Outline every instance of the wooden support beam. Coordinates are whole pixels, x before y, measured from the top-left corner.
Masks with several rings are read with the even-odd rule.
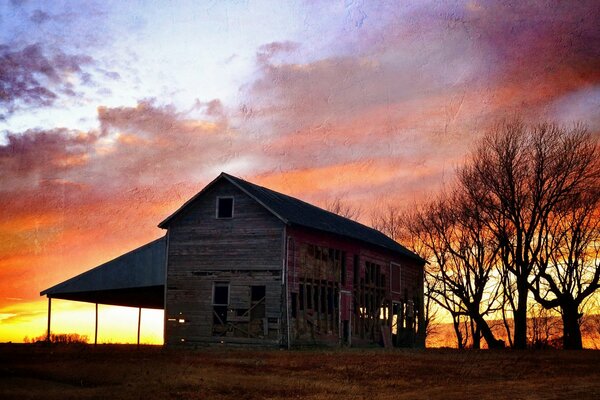
[[[94,342],[94,346],[98,345],[97,344],[98,330],[98,303],[96,303],[95,306],[95,329]]]
[[[137,345],[139,348],[140,343],[140,339],[141,323],[141,313],[142,309],[141,307],[139,308],[138,317],[137,335]]]
[[[52,297],[48,296],[48,304],[47,323],[47,335],[46,340],[49,344],[51,340],[51,298]]]

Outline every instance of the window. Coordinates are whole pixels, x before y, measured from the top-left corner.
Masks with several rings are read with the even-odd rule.
[[[299,310],[302,311],[304,310],[304,284],[300,284],[299,287]]]
[[[218,219],[222,219],[233,218],[233,213],[234,197],[217,197],[216,215]]]
[[[218,336],[222,334],[226,331],[227,321],[227,312],[229,301],[229,283],[225,282],[215,282],[213,285],[213,335]]]
[[[229,303],[229,283],[225,283],[215,282],[213,289],[213,305],[218,306],[227,306]]]
[[[291,293],[291,317],[293,318],[297,318],[297,310],[298,298],[298,294],[296,293]]]
[[[252,286],[251,289],[251,302],[254,303],[261,301],[265,298],[266,288],[266,286]]]
[[[341,254],[341,284],[345,286],[346,284],[346,277],[347,273],[346,262],[346,254],[347,253],[343,252]]]
[[[400,265],[395,263],[391,263],[391,274],[390,278],[391,292],[398,293],[402,292],[401,291],[401,269]]]

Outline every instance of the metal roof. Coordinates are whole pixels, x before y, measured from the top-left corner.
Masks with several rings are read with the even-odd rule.
[[[217,178],[210,183],[200,192],[188,201],[174,213],[158,225],[162,228],[167,228],[170,222],[216,182],[221,179],[226,179],[248,195],[276,216],[286,224],[299,226],[329,233],[353,239],[380,247],[403,255],[419,262],[425,263],[425,260],[381,232],[357,222],[320,208],[298,199],[249,182],[223,172]]]
[[[118,257],[99,266],[42,291],[39,295],[46,295],[53,298],[135,307],[154,308],[163,308],[166,255],[166,238],[162,237]]]

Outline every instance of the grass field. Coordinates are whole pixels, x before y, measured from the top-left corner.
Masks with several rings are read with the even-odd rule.
[[[166,351],[159,347],[136,347],[114,345],[46,347],[38,345],[0,344],[0,399],[163,399],[177,398],[190,399],[282,399],[297,398],[320,399],[600,399],[600,351],[515,351],[493,352],[489,351],[425,350],[305,350],[291,351],[214,348],[208,349]]]

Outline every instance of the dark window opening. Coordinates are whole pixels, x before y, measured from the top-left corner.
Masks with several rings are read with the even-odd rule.
[[[217,218],[233,218],[233,197],[218,197],[217,200]]]
[[[303,311],[304,309],[304,284],[300,284],[299,287],[299,310]]]
[[[223,325],[227,323],[227,306],[214,306],[213,309],[213,324],[218,325]]]
[[[401,291],[401,269],[400,265],[396,264],[391,264],[391,278],[390,276],[391,284],[391,291],[396,293],[400,293]]]
[[[323,286],[321,288],[320,298],[321,302],[321,311],[324,312],[327,308],[327,288]]]
[[[327,305],[328,305],[327,309],[329,314],[333,314],[334,306],[334,299],[333,288],[329,287],[331,288],[327,288]]]
[[[215,283],[213,293],[213,305],[217,305],[226,306],[229,304],[229,283]]]
[[[298,294],[296,293],[291,293],[291,306],[292,310],[291,314],[292,318],[297,318],[297,300]]]
[[[308,310],[313,308],[312,303],[313,305],[312,298],[312,289],[311,285],[306,284],[308,285],[305,286],[307,302],[306,306]]]
[[[346,285],[346,277],[347,273],[346,268],[346,257],[345,252],[342,252],[341,255],[341,283],[342,285]]]
[[[262,300],[265,296],[266,291],[266,287],[264,286],[252,286],[251,289],[251,302],[257,302]]]

